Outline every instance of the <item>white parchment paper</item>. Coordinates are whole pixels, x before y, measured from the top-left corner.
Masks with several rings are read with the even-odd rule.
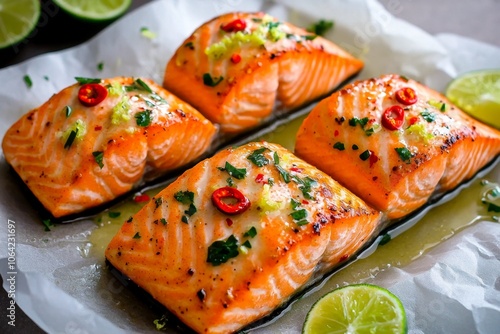
[[[149,4],[119,20],[89,42],[71,49],[41,56],[0,71],[0,137],[24,113],[41,104],[53,94],[74,82],[74,77],[146,76],[161,83],[165,65],[177,47],[199,25],[217,15],[234,10],[251,11],[263,10],[301,26],[306,26],[320,19],[333,19],[336,27],[325,36],[365,61],[366,65],[358,78],[365,78],[387,73],[400,73],[442,91],[450,79],[463,72],[478,69],[500,67],[500,48],[449,34],[431,36],[420,29],[394,17],[375,0],[335,0],[315,1],[283,0],[274,2],[233,0],[217,1],[196,0],[186,1],[164,0]],[[90,220],[59,226],[50,232],[44,232],[38,215],[27,201],[2,156],[0,163],[0,179],[3,185],[0,197],[0,269],[6,291],[10,290],[8,260],[7,221],[15,223],[16,261],[16,302],[41,328],[50,333],[88,333],[155,332],[151,322],[158,317],[105,270],[101,259],[87,257],[89,233],[96,227]],[[493,333],[500,328],[500,225],[484,222],[463,231],[405,268],[393,268],[369,281],[389,288],[401,298],[407,311],[410,333]],[[299,333],[306,312],[315,300],[306,298],[295,305],[291,312],[267,327],[253,331],[260,333]],[[147,27],[157,35],[152,40],[140,35],[140,27]],[[22,78],[28,74],[33,82],[33,88],[27,88]],[[104,62],[103,72],[97,71],[97,64]],[[499,166],[493,176],[500,182]]]

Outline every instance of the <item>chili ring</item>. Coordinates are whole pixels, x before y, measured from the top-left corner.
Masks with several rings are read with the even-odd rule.
[[[224,213],[229,215],[233,215],[242,213],[247,210],[250,206],[250,201],[238,190],[234,188],[226,186],[218,189],[213,192],[211,197],[213,205],[220,211]],[[224,202],[224,199],[231,199],[237,201],[233,203]]]

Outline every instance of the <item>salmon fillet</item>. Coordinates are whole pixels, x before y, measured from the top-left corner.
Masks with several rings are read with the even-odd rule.
[[[80,212],[107,202],[129,191],[145,177],[154,177],[182,166],[193,161],[207,150],[216,132],[216,127],[193,108],[150,80],[119,77],[114,79],[97,80],[107,94],[103,101],[94,106],[84,106],[78,96],[81,86],[77,83],[52,96],[46,103],[24,115],[6,132],[2,145],[5,158],[37,198],[55,218]]]
[[[135,215],[126,221],[107,247],[104,255],[113,266],[150,294],[191,328],[200,333],[227,333],[236,331],[267,314],[285,302],[308,282],[314,274],[330,269],[357,252],[378,230],[381,215],[325,174],[301,160],[279,145],[261,142],[221,151],[214,156],[201,162],[181,176],[157,195]],[[214,204],[213,195],[228,184],[248,199],[250,204],[244,211],[227,213]],[[244,203],[236,196],[226,198],[227,202]]]
[[[362,69],[363,63],[330,41],[263,13],[244,13],[238,12],[223,15],[203,24],[180,46],[167,64],[164,79],[164,86],[178,96],[190,103],[214,123],[220,124],[222,132],[229,133],[241,132],[258,125],[271,117],[274,108],[284,112],[301,106],[330,92],[341,83]]]
[[[433,193],[452,189],[463,181],[468,179],[500,153],[500,132],[477,121],[460,110],[440,94],[416,82],[397,75],[386,75],[379,78],[356,82],[320,102],[304,121],[297,135],[295,153],[331,176],[375,208],[384,212],[389,219],[400,218],[410,213],[425,203]],[[389,125],[384,125],[384,115],[395,106],[399,106],[404,113],[399,115],[402,122],[396,130]],[[409,91],[405,88],[411,88],[409,98],[417,101],[398,100],[397,95]]]

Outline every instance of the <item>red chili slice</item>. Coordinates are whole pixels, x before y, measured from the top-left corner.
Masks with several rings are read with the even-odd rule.
[[[96,105],[103,101],[108,95],[108,90],[103,86],[99,84],[94,84],[85,84],[81,86],[78,92],[78,99],[84,106],[91,107]]]
[[[215,207],[220,211],[229,215],[233,215],[242,213],[247,210],[250,206],[250,201],[238,190],[234,188],[226,186],[215,190],[212,194],[212,202]],[[225,199],[229,200],[226,202],[223,200]]]
[[[411,117],[409,120],[409,124],[412,125],[416,124],[418,121],[418,117]]]
[[[396,91],[395,96],[397,101],[405,105],[410,105],[415,104],[418,100],[416,93],[413,89],[409,87],[405,87]]]
[[[396,105],[388,108],[383,112],[382,119],[382,125],[387,129],[392,131],[397,130],[402,127],[402,126],[404,122],[404,111],[402,107]]]
[[[370,154],[371,152],[369,159],[370,167],[372,167],[375,163],[379,161],[379,157],[372,151],[370,149]]]
[[[264,179],[264,175],[262,174],[258,174],[255,179],[255,182],[258,183],[263,183]]]
[[[246,27],[246,23],[244,20],[240,19],[236,19],[226,24],[221,26],[221,29],[225,31],[226,32],[234,32],[243,31]]]

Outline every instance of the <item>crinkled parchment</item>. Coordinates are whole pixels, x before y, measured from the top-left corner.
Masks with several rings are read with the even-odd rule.
[[[367,63],[358,78],[365,78],[387,73],[400,73],[442,91],[450,79],[463,72],[476,69],[500,67],[500,49],[475,41],[452,35],[431,36],[422,30],[394,17],[375,0],[340,0],[318,1],[312,6],[310,1],[284,0],[276,2],[231,0],[219,1],[194,0],[190,1],[164,0],[146,5],[116,22],[89,42],[67,50],[40,56],[0,71],[0,136],[23,114],[47,100],[51,95],[74,82],[74,77],[145,76],[161,83],[165,65],[177,47],[199,25],[217,15],[234,10],[251,11],[262,10],[303,27],[320,19],[332,19],[336,27],[325,36]],[[9,291],[7,220],[15,221],[16,261],[16,302],[44,330],[51,333],[88,333],[155,332],[151,323],[157,316],[103,268],[102,259],[81,256],[88,250],[87,238],[96,225],[89,220],[60,226],[45,233],[36,212],[29,204],[3,158],[0,162],[0,179],[4,180],[0,199],[0,265],[5,289]],[[492,333],[500,328],[500,224],[482,222],[461,232],[406,267],[389,269],[367,281],[389,288],[401,298],[408,314],[409,333]],[[291,311],[270,325],[254,332],[299,333],[306,313],[316,299],[309,297],[298,301]],[[157,35],[153,40],[141,36],[140,27],[147,27]],[[29,74],[34,86],[28,89],[21,78]],[[498,165],[494,173],[497,183],[500,179]],[[97,64],[104,62],[103,72],[97,71]]]

